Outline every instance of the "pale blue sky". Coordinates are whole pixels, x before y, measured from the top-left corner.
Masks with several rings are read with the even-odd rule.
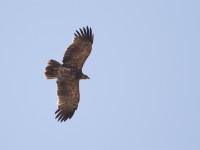
[[[79,1],[55,0],[28,0],[8,0],[0,2],[0,46],[1,58],[0,62],[1,72],[1,99],[0,150],[56,150],[61,149],[80,150],[200,150],[200,1],[196,0],[109,0],[96,1],[92,0]],[[81,98],[78,109],[74,114],[73,118],[64,123],[56,122],[54,113],[57,107],[56,86],[55,80],[45,80],[44,69],[49,59],[54,59],[61,62],[66,47],[71,43],[74,31],[79,28],[87,25],[92,27],[95,36],[93,50],[83,69],[84,73],[88,74],[92,79],[80,82]]]

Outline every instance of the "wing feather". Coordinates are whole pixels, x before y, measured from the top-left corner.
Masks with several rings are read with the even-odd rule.
[[[92,49],[93,39],[92,29],[87,26],[86,28],[80,29],[78,32],[77,29],[75,34],[74,32],[74,38],[72,44],[69,45],[64,55],[63,59],[63,63],[65,67],[74,67],[78,69],[81,69],[83,66],[87,58],[90,54]]]
[[[78,107],[79,99],[80,99],[79,88],[79,80],[77,79],[59,78],[58,78],[57,82],[57,86],[58,104],[58,108],[55,113],[56,115],[55,119],[56,117],[58,120],[59,121],[66,121],[66,120],[71,118],[73,115],[75,111]]]

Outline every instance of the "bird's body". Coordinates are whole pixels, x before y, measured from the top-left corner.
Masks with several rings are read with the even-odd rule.
[[[71,118],[78,107],[79,99],[80,101],[79,84],[79,80],[84,79],[88,79],[90,78],[86,75],[82,73],[82,69],[83,65],[90,53],[92,49],[93,40],[93,36],[91,28],[86,28],[80,29],[80,32],[76,31],[75,36],[75,37],[72,43],[67,49],[67,50],[64,55],[63,60],[63,65],[58,62],[54,60],[50,60],[47,65],[45,72],[45,75],[47,79],[52,79],[57,78],[57,86],[58,104],[58,108],[56,112],[56,118],[58,118],[58,121],[66,121],[66,120]]]

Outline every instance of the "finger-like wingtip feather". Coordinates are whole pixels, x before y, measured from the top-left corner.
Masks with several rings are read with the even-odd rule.
[[[92,35],[92,30],[91,27],[89,32],[90,38]]]
[[[82,39],[89,40],[93,45],[94,34],[93,36],[91,27],[85,26],[87,27],[83,27],[82,30],[80,27],[78,32],[77,29],[75,34],[74,32],[74,36],[77,38],[81,38]]]
[[[84,33],[82,29],[80,27],[81,36],[84,37]]]
[[[85,27],[83,27],[84,35],[84,37],[87,37],[87,33]]]
[[[58,119],[58,121],[61,121],[59,120],[63,118],[63,115],[60,115]]]
[[[77,33],[80,38],[81,36],[81,35],[76,29],[76,33]]]
[[[56,115],[55,119],[57,119],[57,121],[64,122],[68,119],[71,119],[76,109],[75,110],[71,112],[67,112],[64,110],[61,109],[63,108],[58,108],[55,113]]]
[[[74,35],[75,37],[79,37],[78,36],[75,32]]]
[[[88,27],[88,25],[86,28],[87,32],[86,30],[87,36],[88,39],[90,36],[90,31]]]

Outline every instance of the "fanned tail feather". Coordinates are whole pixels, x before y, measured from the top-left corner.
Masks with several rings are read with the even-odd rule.
[[[58,70],[61,65],[60,63],[54,60],[49,60],[49,61],[45,70],[45,75],[46,79],[53,79],[57,77],[58,77]]]

